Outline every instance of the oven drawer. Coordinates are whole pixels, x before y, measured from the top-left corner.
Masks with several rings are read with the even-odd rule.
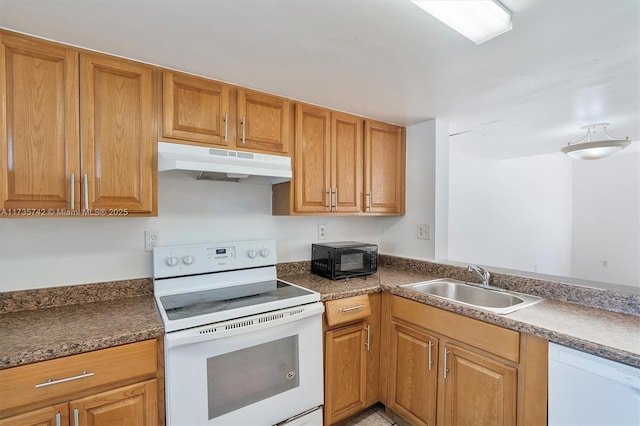
[[[325,312],[327,325],[331,327],[340,324],[344,324],[365,318],[371,315],[371,310],[368,293],[363,295],[355,296],[342,299],[333,300],[325,302]]]
[[[96,351],[0,370],[0,412],[13,408],[71,396],[89,389],[137,378],[154,376],[157,370],[156,351],[156,340],[154,339]]]

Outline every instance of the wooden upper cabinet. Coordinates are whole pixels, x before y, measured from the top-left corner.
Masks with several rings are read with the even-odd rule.
[[[403,215],[405,211],[405,130],[401,127],[365,119],[364,156],[364,209],[365,213],[395,215]]]
[[[71,209],[71,173],[77,178],[79,170],[78,121],[78,51],[66,47],[21,36],[14,36],[0,32],[0,149],[0,209]]]
[[[154,211],[154,182],[156,170],[156,138],[154,109],[155,69],[147,65],[100,55],[82,54],[80,59],[81,79],[81,115],[82,185],[85,209],[126,209],[131,213],[150,213]]]
[[[238,136],[236,144],[240,148],[284,154],[289,153],[290,115],[290,102],[286,99],[261,93],[239,89],[237,94]]]
[[[333,194],[332,201],[333,211],[356,213],[361,211],[363,172],[363,143],[362,134],[363,120],[356,116],[332,111],[331,118],[331,151],[332,155],[331,170]]]
[[[163,137],[220,145],[229,145],[229,87],[215,81],[168,71],[164,71],[162,75],[163,79],[162,101]]]
[[[296,104],[295,127],[294,184],[295,192],[294,197],[295,211],[300,213],[317,212],[330,211],[331,185],[330,166],[331,162],[330,129],[331,131],[330,111],[322,108],[306,105]]]
[[[305,104],[297,104],[295,116],[294,185],[294,212],[299,213],[359,213],[361,208],[362,176],[362,118]]]

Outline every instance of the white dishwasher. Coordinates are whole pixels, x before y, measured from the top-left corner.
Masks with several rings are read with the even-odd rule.
[[[555,426],[597,426],[640,426],[640,369],[562,346],[554,343],[549,343],[549,361],[548,426]]]

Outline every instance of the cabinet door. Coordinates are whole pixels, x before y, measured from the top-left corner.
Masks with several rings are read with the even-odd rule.
[[[395,411],[415,425],[435,425],[437,396],[437,367],[438,339],[422,332],[392,321],[391,328],[391,346],[389,378],[389,407]]]
[[[365,180],[364,184],[365,206],[364,211],[368,213],[395,215],[403,215],[405,210],[405,133],[403,128],[375,121],[365,120],[364,170]]]
[[[373,405],[380,400],[380,382],[381,368],[380,364],[381,336],[381,309],[382,297],[381,293],[368,294],[371,306],[371,314],[368,321],[364,324],[367,329],[367,371],[366,394],[366,407]]]
[[[163,74],[163,136],[171,138],[222,145],[229,145],[229,87],[214,81],[166,71]]]
[[[326,332],[325,343],[325,424],[332,424],[351,415],[365,408],[367,359],[365,346],[366,342],[366,326],[363,322],[354,325]]]
[[[330,112],[325,109],[306,105],[296,104],[295,127],[294,178],[293,176],[295,212],[322,212],[329,211],[329,207],[331,195],[330,190],[331,185],[330,176]]]
[[[239,122],[237,147],[269,152],[284,153],[289,153],[289,124],[290,104],[287,99],[281,98],[260,93],[238,90],[238,116]]]
[[[357,117],[346,114],[334,112],[331,118],[331,145],[332,159],[331,163],[333,210],[339,212],[361,212],[363,168],[362,163],[363,150],[362,125],[363,120]]]
[[[124,425],[157,426],[157,384],[155,379],[127,386],[93,395],[70,402],[71,417],[77,416],[78,420],[77,424],[95,426]]]
[[[57,426],[69,424],[68,408],[69,408],[67,403],[61,403],[63,404],[54,405],[35,410],[22,414],[2,419],[0,419],[0,426]]]
[[[444,348],[446,377],[443,382],[444,386],[444,425],[464,425],[471,424],[481,426],[507,426],[516,424],[516,397],[517,375],[516,369],[476,353],[464,349],[452,344],[447,343]]]
[[[71,209],[71,175],[79,179],[78,114],[78,52],[64,47],[23,37],[0,34],[0,209]]]
[[[152,67],[129,61],[97,55],[82,54],[80,59],[81,77],[81,125],[82,168],[84,208],[99,209],[126,209],[131,213],[152,213],[154,209],[154,180],[157,167],[156,153],[157,140],[155,131],[154,100],[154,89],[155,71]]]

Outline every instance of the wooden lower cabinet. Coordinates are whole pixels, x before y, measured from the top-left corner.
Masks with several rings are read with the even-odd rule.
[[[159,338],[41,362],[0,370],[0,426],[54,425],[59,426],[100,426],[121,425],[154,426],[164,423],[163,390],[158,360],[161,356],[162,342]]]
[[[547,340],[524,333],[520,333],[400,297],[388,295],[382,308],[383,319],[381,366],[388,377],[381,379],[381,400],[389,409],[415,426],[425,425],[454,426],[464,425],[485,426],[546,426],[547,376]]]
[[[67,403],[48,406],[18,415],[2,419],[0,419],[0,426],[43,426],[48,425],[52,426],[69,425],[69,407]]]
[[[437,377],[436,371],[437,367],[436,359],[438,352],[438,339],[420,331],[392,321],[389,379],[390,390],[388,406],[414,425],[435,425]]]
[[[474,352],[461,348],[454,344],[445,344],[443,353],[446,358],[446,368],[447,374],[443,381],[444,406],[443,413],[443,424],[448,426],[463,425],[511,426],[516,424],[516,401],[517,369]]]
[[[74,418],[77,411],[80,425],[105,426],[118,424],[127,425],[154,426],[158,424],[157,417],[157,380],[151,380],[115,389],[70,402],[70,412]]]
[[[366,389],[366,380],[367,362],[366,351],[367,327],[371,327],[366,321],[352,325],[326,332],[325,365],[326,385],[331,391],[325,400],[325,424],[331,424],[361,410],[365,407]]]
[[[48,425],[56,426],[73,425],[87,425],[96,426],[123,425],[154,426],[158,425],[157,414],[157,380],[153,379],[148,381],[127,386],[100,393],[66,403],[53,405],[0,420],[0,426],[25,426]]]
[[[325,390],[324,425],[330,425],[345,419],[376,403],[379,399],[380,306],[380,293],[326,302],[325,343]],[[362,311],[366,316],[362,316],[357,313]]]

